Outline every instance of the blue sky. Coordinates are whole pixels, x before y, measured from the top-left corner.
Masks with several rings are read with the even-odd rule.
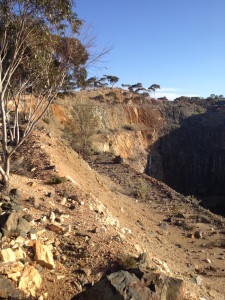
[[[141,81],[144,87],[148,87],[154,83],[161,85],[161,91],[156,96],[166,95],[171,99],[181,95],[197,95],[206,97],[213,93],[218,95],[225,94],[225,0],[110,0],[76,0],[76,11],[79,17],[85,20],[86,24],[91,25],[91,32],[97,36],[97,44],[99,49],[105,46],[113,45],[113,50],[104,59],[104,63],[98,68],[91,68],[89,72],[90,76],[106,74],[118,76],[120,80],[119,84],[125,83],[134,84]]]

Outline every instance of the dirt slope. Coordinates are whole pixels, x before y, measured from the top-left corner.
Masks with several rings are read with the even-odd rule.
[[[36,221],[36,226],[41,229],[44,225],[39,221],[53,210],[56,215],[66,215],[63,225],[68,227],[68,234],[58,235],[47,230],[42,237],[45,242],[54,237],[54,252],[56,263],[55,271],[42,270],[43,283],[40,295],[48,294],[48,299],[69,299],[101,278],[104,273],[112,271],[124,255],[131,255],[137,257],[144,252],[147,256],[146,263],[151,267],[184,280],[186,284],[186,299],[224,299],[225,255],[224,219],[214,215],[194,204],[165,185],[153,179],[135,171],[127,165],[116,165],[112,163],[112,156],[103,156],[93,157],[89,165],[62,140],[58,136],[57,131],[49,133],[48,129],[43,129],[35,132],[19,153],[21,169],[14,167],[18,171],[12,176],[11,185],[19,189],[23,207],[28,210]],[[50,185],[46,182],[55,175],[67,177],[67,181],[58,185]],[[145,186],[145,198],[136,192]],[[200,238],[195,238],[192,234],[198,230]],[[33,200],[25,201],[32,196]]]

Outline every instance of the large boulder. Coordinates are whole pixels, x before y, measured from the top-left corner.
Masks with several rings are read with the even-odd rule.
[[[185,295],[185,290],[183,280],[175,278],[156,272],[147,272],[143,273],[138,269],[134,269],[132,273],[125,271],[121,271],[113,273],[101,280],[86,292],[79,294],[72,299],[81,300],[126,300],[130,299],[137,300],[180,300],[184,299]]]
[[[101,280],[96,284],[86,293],[76,296],[72,299],[87,300],[121,300],[125,299],[144,300],[157,300],[161,299],[157,297],[154,292],[153,292],[142,283],[135,275],[130,273],[126,271],[118,271],[120,272],[113,273]]]
[[[157,272],[145,272],[141,280],[145,285],[150,287],[152,289],[151,290],[155,291],[157,295],[160,295],[160,300],[180,300],[184,299],[185,293],[185,289],[184,282],[180,279],[169,276],[167,276],[164,274]]]
[[[22,299],[22,297],[19,291],[12,285],[11,281],[6,278],[5,277],[0,275],[0,299]]]

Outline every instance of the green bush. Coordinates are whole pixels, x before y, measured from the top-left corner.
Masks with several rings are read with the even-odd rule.
[[[118,259],[118,263],[121,269],[131,269],[136,267],[137,265],[137,259],[134,257],[130,255],[124,255]]]
[[[104,102],[104,96],[101,94],[96,96],[95,95],[94,99],[101,102]]]
[[[111,98],[115,101],[118,101],[119,99],[116,93],[112,91],[109,92],[104,95]]]
[[[147,187],[144,181],[142,179],[139,181],[139,185],[136,187],[135,194],[137,197],[143,200],[145,200],[147,195]]]
[[[188,194],[187,199],[189,199],[193,204],[198,205],[200,204],[201,200],[199,200],[193,195],[189,195]]]
[[[63,183],[67,180],[66,179],[65,177],[56,176],[52,178],[48,181],[48,184],[58,184]]]
[[[92,140],[93,136],[97,133],[98,125],[98,119],[93,112],[92,107],[88,106],[80,106],[75,109],[71,112],[72,116],[72,119],[68,125],[68,128],[64,132],[64,137],[69,140],[72,148],[84,157],[86,157],[92,154],[93,143]]]

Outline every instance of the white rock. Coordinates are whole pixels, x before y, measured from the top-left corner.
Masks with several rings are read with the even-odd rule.
[[[54,223],[56,217],[54,212],[52,212],[51,211],[50,216],[49,218],[52,223]]]
[[[14,262],[16,261],[16,257],[15,254],[11,248],[8,248],[0,250],[0,259],[2,262],[6,262],[6,263],[10,262]]]
[[[163,262],[162,266],[165,272],[166,271],[167,273],[171,273],[169,268],[166,262]]]
[[[19,244],[23,244],[25,242],[25,238],[21,237],[23,236],[18,236],[15,241],[15,243]]]
[[[40,288],[41,287],[42,279],[38,271],[32,266],[27,265],[24,269],[19,282],[19,289],[23,290],[27,297],[29,297],[30,295],[34,298],[36,294],[36,290]]]
[[[24,250],[22,250],[19,246],[18,250],[17,250],[14,252],[16,257],[16,260],[20,260],[21,259],[26,258],[26,254]]]
[[[65,197],[61,200],[60,204],[63,205],[65,205],[67,201],[67,198]]]
[[[21,275],[21,272],[17,272],[15,273],[7,274],[7,277],[12,280],[16,282],[17,282]]]

